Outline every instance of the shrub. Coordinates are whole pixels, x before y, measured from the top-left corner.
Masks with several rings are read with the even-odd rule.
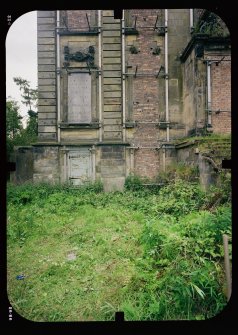
[[[67,183],[63,184],[37,183],[39,184],[27,183],[20,185],[14,185],[10,183],[7,186],[7,199],[9,203],[22,204],[24,205],[28,203],[34,202],[38,202],[48,198],[52,194],[60,192],[70,194],[83,194],[92,192],[93,193],[99,193],[103,191],[103,185],[101,181],[94,181],[96,182],[86,183],[79,187],[73,187]]]
[[[185,181],[196,182],[199,175],[198,168],[199,167],[186,164],[185,164],[181,162],[176,164],[175,163],[170,165],[166,167],[166,171],[161,171],[157,177],[156,180],[160,183],[169,183],[173,182],[178,179],[184,180]]]
[[[226,301],[223,289],[224,274],[221,265],[223,258],[222,235],[224,233],[231,234],[231,208],[228,206],[220,207],[213,213],[207,211],[193,212],[182,217],[177,220],[172,215],[164,215],[157,219],[148,220],[145,225],[140,241],[144,248],[144,256],[145,264],[143,261],[137,262],[138,272],[140,272],[140,278],[147,283],[142,290],[153,296],[158,296],[158,303],[156,308],[151,299],[141,302],[141,295],[139,299],[145,310],[144,316],[148,320],[182,318],[208,318],[217,314],[225,306]],[[136,280],[130,284],[136,286]]]
[[[130,175],[126,178],[124,186],[126,190],[137,191],[139,191],[143,189],[143,185],[142,179],[138,176],[134,175]]]

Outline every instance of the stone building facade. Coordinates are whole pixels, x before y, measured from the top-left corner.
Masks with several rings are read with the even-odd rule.
[[[105,190],[121,190],[128,175],[133,174],[155,178],[173,158],[173,140],[187,136],[208,133],[231,133],[231,93],[230,72],[231,68],[229,32],[221,19],[205,10],[175,9],[158,9],[134,10],[123,10],[123,19],[114,19],[114,10],[84,10],[38,11],[38,80],[39,96],[38,119],[38,142],[32,148],[34,164],[32,181],[67,182],[77,186],[87,180],[103,180]]]

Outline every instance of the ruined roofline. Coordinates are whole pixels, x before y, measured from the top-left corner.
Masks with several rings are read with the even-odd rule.
[[[200,34],[194,34],[193,36],[181,54],[180,57],[181,62],[185,62],[188,57],[191,53],[195,46],[195,45],[200,44],[201,44],[204,46],[219,44],[217,45],[221,46],[222,44],[222,50],[223,50],[225,46],[228,49],[231,43],[230,37],[212,37],[208,35],[210,34],[204,34],[198,33]]]

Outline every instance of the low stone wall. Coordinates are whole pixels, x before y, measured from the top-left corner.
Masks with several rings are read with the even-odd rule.
[[[11,173],[11,178],[10,180],[14,183],[19,184],[27,182],[32,182],[33,178],[33,155],[32,146],[27,146],[23,147],[15,147],[14,154],[14,158],[16,165],[16,171]]]
[[[202,188],[207,189],[211,184],[216,184],[218,177],[219,170],[222,164],[222,159],[227,158],[227,152],[225,155],[221,148],[217,159],[215,160],[220,161],[219,164],[213,160],[214,158],[209,157],[209,153],[200,152],[199,148],[199,144],[195,142],[190,144],[181,144],[176,147],[177,157],[177,163],[181,162],[187,164],[191,166],[198,166],[199,172],[199,180]],[[211,152],[219,150],[216,146],[215,143],[211,143],[209,149]],[[219,142],[217,144],[219,147]],[[223,158],[222,154],[225,156]]]
[[[206,189],[211,185],[216,183],[218,176],[218,171],[216,171],[210,161],[207,160],[206,157],[205,157],[200,154],[198,156],[199,178],[202,189]]]
[[[221,168],[221,163],[222,159],[229,158],[229,141],[205,142],[200,142],[196,140],[192,142],[180,142],[179,144],[165,143],[158,149],[133,150],[129,147],[130,152],[125,145],[115,144],[100,145],[96,146],[91,157],[92,175],[92,180],[96,180],[101,179],[104,185],[104,191],[123,191],[125,179],[130,173],[135,173],[136,175],[149,177],[153,180],[159,173],[166,170],[172,164],[182,163],[194,167],[198,167],[201,186],[206,189],[212,184],[217,183],[218,172]],[[69,168],[64,160],[68,157],[62,158],[58,152],[62,151],[62,147],[57,145],[36,145],[24,147],[15,147],[15,153],[16,171],[11,178],[14,183],[35,182],[59,183],[67,181],[67,172]],[[145,163],[140,165],[141,169],[138,169],[137,163],[139,159]],[[149,174],[146,171],[151,170]]]
[[[177,162],[182,162],[186,164],[191,166],[195,166],[198,165],[198,155],[196,151],[196,147],[195,145],[191,145],[191,146],[184,147],[182,148],[178,148],[176,149],[177,157]]]
[[[96,168],[96,172],[103,182],[104,186],[104,190],[107,192],[112,191],[122,191],[124,186],[126,170],[125,151],[125,147],[123,146],[111,145],[108,145],[100,147],[100,159]]]
[[[58,151],[59,153],[58,146],[34,146],[33,149],[34,166],[33,175],[33,181],[36,182],[48,182],[55,183],[60,182],[59,162]]]

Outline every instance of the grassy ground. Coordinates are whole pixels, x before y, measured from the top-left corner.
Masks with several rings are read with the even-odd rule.
[[[44,215],[43,210],[39,210],[34,220],[39,220],[41,233],[37,232],[23,244],[15,245],[14,250],[9,244],[8,255],[9,284],[8,293],[12,305],[22,316],[39,321],[70,320],[98,320],[113,319],[115,312],[122,301],[123,289],[128,283],[135,271],[134,259],[142,253],[137,241],[141,230],[142,215],[137,213],[131,213],[122,208],[116,211],[112,208],[102,209],[96,209],[89,205],[83,205],[71,217],[70,213],[62,219],[53,213]],[[23,280],[16,280],[16,275],[23,274],[27,277]]]
[[[8,294],[10,302],[15,310],[25,318],[36,321],[71,321],[114,320],[115,311],[124,310],[126,320],[202,319],[213,316],[222,310],[226,303],[224,291],[224,274],[222,266],[223,259],[221,233],[229,233],[231,222],[229,200],[222,191],[214,190],[208,194],[202,193],[198,186],[182,182],[177,185],[167,186],[155,193],[140,191],[127,191],[123,193],[105,194],[98,189],[72,190],[46,186],[8,186],[8,247],[7,251],[8,267]],[[212,204],[217,202],[219,191],[221,199],[217,208]],[[23,274],[24,279],[16,278]]]

